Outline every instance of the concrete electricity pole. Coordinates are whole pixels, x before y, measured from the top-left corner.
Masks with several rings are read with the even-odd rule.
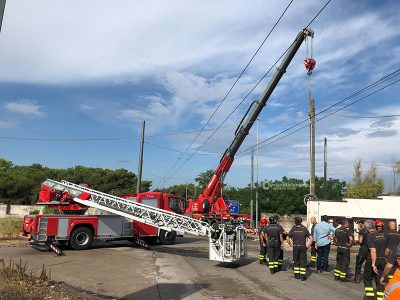
[[[311,98],[311,90],[309,89],[309,97],[310,110],[309,114],[310,124],[310,193],[311,195],[315,195],[315,110],[314,99]],[[309,74],[309,78],[311,77]],[[311,81],[311,79],[308,80]]]
[[[256,150],[256,182],[255,201],[255,223],[258,229],[258,200],[259,192],[258,194],[259,188],[259,144],[259,121],[257,118],[256,124],[257,128],[256,145],[257,145]]]
[[[324,143],[324,198],[326,201],[327,185],[327,139],[325,136]]]
[[[141,132],[140,150],[139,154],[138,173],[137,182],[136,193],[140,193],[140,189],[142,176],[143,155],[144,136],[145,130],[145,122],[143,119],[142,123]]]
[[[314,100],[311,93],[311,83],[312,73],[315,66],[316,62],[313,58],[313,36],[306,38],[307,56],[308,57],[304,60],[304,64],[307,70],[308,80],[308,97],[310,109],[309,113],[310,127],[310,188],[309,192],[310,196],[315,196],[315,107]],[[309,54],[309,45],[310,47],[310,57]]]
[[[252,148],[251,153],[251,180],[250,189],[251,193],[250,206],[250,217],[251,215],[250,226],[252,228],[254,228],[254,221],[253,214],[254,216],[253,205],[253,195],[254,177],[254,151]]]

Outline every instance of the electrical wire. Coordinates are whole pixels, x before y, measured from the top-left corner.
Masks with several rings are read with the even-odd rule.
[[[400,79],[390,83],[379,89],[374,91],[338,109],[333,112],[326,115],[316,120],[315,119],[315,123],[320,121],[330,116],[335,114],[336,112],[340,111],[373,95],[399,82],[400,82]],[[281,133],[276,134],[272,137],[264,140],[257,144],[257,145],[250,147],[247,149],[239,153],[237,157],[241,157],[247,154],[249,150],[250,150],[257,146],[258,145],[263,144],[277,136],[282,134],[284,132],[288,131],[288,129],[285,130],[280,132]],[[300,127],[300,128],[285,135],[262,146],[258,148],[260,149],[264,148],[267,146],[291,135],[298,132],[303,129],[308,128],[309,124],[305,124],[307,125]],[[302,123],[302,122],[290,127],[293,128],[297,126]]]
[[[377,116],[361,116],[349,115],[335,114],[336,116],[348,118],[363,119],[371,119],[382,118],[386,118],[399,117],[400,115],[400,114],[385,115]]]
[[[261,78],[245,97],[243,99],[234,109],[224,120],[220,125],[190,156],[173,172],[171,176],[173,176],[201,149],[214,135],[221,127],[230,117],[239,107],[265,78],[273,68],[282,58],[290,48],[294,42],[284,51],[284,52],[272,66]],[[332,0],[328,0],[325,4],[311,20],[305,28],[309,27],[322,12],[327,6],[331,1]],[[175,167],[179,160],[178,160],[174,166]],[[166,180],[168,180],[167,174],[165,181]]]
[[[176,166],[182,158],[190,149],[199,137],[221,106],[225,101],[228,97],[233,89],[236,85],[258,53],[278,24],[289,8],[292,4],[294,0],[291,0],[282,13],[278,19],[272,27],[260,45],[250,59],[233,84],[224,97],[219,103],[211,115],[196,136],[188,146],[185,150],[182,155],[180,155],[164,177],[166,180],[169,175],[175,168]]]

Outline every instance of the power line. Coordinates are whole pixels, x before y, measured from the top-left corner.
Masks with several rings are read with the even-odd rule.
[[[230,94],[233,89],[236,85],[258,53],[269,37],[278,24],[289,8],[293,2],[295,0],[291,0],[282,13],[278,19],[272,27],[266,36],[249,61],[239,75],[233,84],[224,97],[219,103],[200,131],[185,150],[182,155],[181,154],[163,178],[167,178],[169,175],[171,173],[182,158],[192,146],[198,138],[210,121],[214,116],[221,106],[225,101]]]
[[[400,114],[387,115],[375,116],[363,116],[349,115],[335,114],[336,116],[349,118],[362,119],[371,119],[382,118],[386,118],[399,117],[400,115]]]
[[[320,118],[315,121],[316,122],[320,121],[330,116],[335,114],[337,112],[342,110],[346,108],[379,92],[399,82],[400,82],[400,79],[390,83],[383,87],[352,102],[338,109],[333,112],[326,115]],[[260,147],[258,148],[260,149],[264,148],[269,145],[289,136],[300,131],[301,130],[306,128],[310,125],[306,124],[308,125],[303,126],[298,129],[287,134]],[[263,144],[277,136],[282,134],[284,132],[288,131],[288,129],[284,130],[270,138],[263,140],[262,142],[258,143],[258,145],[262,144]],[[238,157],[241,157],[245,155],[248,151],[257,146],[257,144],[239,153]],[[293,128],[304,122],[300,122],[293,126],[290,127]]]
[[[317,116],[344,102],[353,98],[361,94],[366,91],[375,87],[382,83],[394,78],[400,75],[400,69],[398,69],[384,76],[378,80],[357,91],[349,96],[342,99],[329,106],[318,112],[315,116]],[[267,139],[257,144],[259,145],[280,135],[291,130],[292,129],[304,123],[310,121],[307,119],[305,119],[289,127]],[[258,145],[254,145],[238,153],[239,155],[252,149],[256,147]],[[307,125],[303,128],[308,127],[308,123]]]
[[[265,78],[273,68],[282,58],[290,48],[294,42],[284,51],[284,52],[272,66],[261,78],[250,91],[234,109],[216,129],[191,155],[179,166],[171,176],[173,176],[200,150],[214,135],[221,127],[249,96],[255,89]],[[321,13],[331,1],[332,0],[328,0],[325,4],[318,12],[308,24],[305,28],[309,27]],[[179,160],[178,160],[174,166],[178,163]]]

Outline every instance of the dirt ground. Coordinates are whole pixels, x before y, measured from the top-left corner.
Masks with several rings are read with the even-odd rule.
[[[363,286],[350,283],[340,283],[333,280],[333,272],[320,274],[311,273],[307,281],[302,282],[294,279],[293,273],[290,269],[271,276],[266,266],[258,264],[258,245],[256,241],[249,239],[249,254],[247,258],[237,263],[220,263],[208,260],[208,241],[203,238],[184,237],[179,239],[177,244],[169,246],[154,246],[150,251],[134,246],[128,242],[116,242],[102,243],[87,251],[65,251],[66,256],[56,257],[51,252],[42,252],[27,246],[5,247],[0,247],[0,258],[6,259],[10,258],[27,261],[30,271],[39,272],[44,264],[46,268],[51,269],[52,279],[84,292],[92,299],[247,299],[315,299],[323,296],[325,300],[334,299],[363,299]],[[292,252],[286,250],[284,259],[286,267],[290,266]],[[330,265],[332,270],[334,266],[334,251],[332,251]]]

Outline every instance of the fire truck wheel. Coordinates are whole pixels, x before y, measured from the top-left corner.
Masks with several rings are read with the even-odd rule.
[[[88,249],[91,245],[93,241],[93,233],[89,228],[85,227],[77,227],[73,232],[71,236],[70,244],[73,249],[76,250],[83,250]]]
[[[164,230],[160,230],[159,239],[161,244],[168,245],[170,245],[174,243],[177,235],[178,234],[174,231],[169,231],[171,232]]]

